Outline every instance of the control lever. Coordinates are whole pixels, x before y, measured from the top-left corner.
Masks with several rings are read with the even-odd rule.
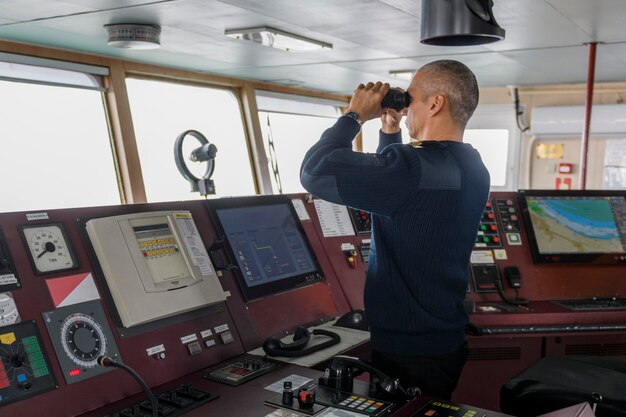
[[[397,378],[393,378],[372,366],[370,362],[358,358],[347,356],[339,355],[332,358],[331,359],[324,375],[319,378],[319,385],[325,386],[329,388],[344,392],[353,392],[353,378],[365,372],[369,373],[373,382],[370,389],[372,396],[376,396],[382,390],[383,394],[414,396],[422,393],[418,387],[410,387],[404,389]]]

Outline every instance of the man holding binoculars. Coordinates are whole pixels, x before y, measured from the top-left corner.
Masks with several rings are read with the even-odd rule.
[[[489,175],[478,153],[471,145],[462,143],[464,130],[478,103],[478,86],[472,71],[459,61],[441,60],[424,65],[417,71],[406,93],[397,90],[388,95],[389,85],[380,82],[357,86],[346,112],[305,155],[301,170],[301,183],[311,194],[329,201],[372,212],[372,240],[364,296],[365,309],[370,326],[373,365],[390,376],[398,378],[404,386],[418,386],[425,395],[446,399],[451,397],[467,357],[464,328],[468,318],[463,305],[467,284],[469,259],[479,224],[489,194]],[[353,152],[351,143],[363,123],[379,117],[383,121],[377,154]],[[405,111],[407,116],[406,124],[413,142],[409,145],[402,144],[399,122]]]

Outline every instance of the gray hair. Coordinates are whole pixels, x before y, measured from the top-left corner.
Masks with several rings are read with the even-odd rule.
[[[424,100],[438,93],[444,94],[450,106],[450,112],[453,119],[463,128],[464,128],[478,105],[479,93],[478,85],[475,77],[472,71],[465,65],[459,61],[451,60],[437,60],[429,63],[421,67],[418,71],[427,73],[427,79],[419,87]]]

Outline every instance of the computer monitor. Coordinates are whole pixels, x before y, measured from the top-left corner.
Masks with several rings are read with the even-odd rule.
[[[519,194],[530,245],[535,263],[592,263],[613,264],[626,263],[626,191],[601,191],[597,190],[573,191],[522,190]]]
[[[324,277],[312,250],[290,199],[285,196],[257,196],[251,197],[229,198],[209,201],[208,206],[220,235],[226,242],[231,261],[237,268],[235,273],[245,299],[251,300],[267,296],[317,282],[322,281]]]

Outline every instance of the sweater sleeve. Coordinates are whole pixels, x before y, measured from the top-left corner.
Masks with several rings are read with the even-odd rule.
[[[417,170],[409,164],[405,154],[399,145],[386,146],[382,153],[373,154],[354,152],[351,145],[352,140],[359,131],[358,122],[346,117],[340,117],[335,125],[325,131],[320,139],[307,153],[301,166],[300,179],[304,188],[312,194],[325,200],[383,215],[390,215],[405,201],[408,193],[403,192],[404,181],[419,181],[419,165]]]
[[[402,135],[401,131],[394,133],[389,134],[385,133],[381,130],[379,132],[379,144],[376,152],[381,153],[384,148],[389,145],[395,143],[402,143]]]

